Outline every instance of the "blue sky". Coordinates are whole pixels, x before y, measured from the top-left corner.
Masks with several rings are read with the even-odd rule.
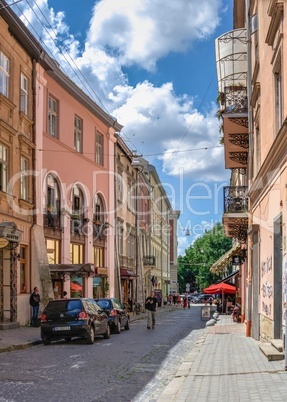
[[[215,38],[232,29],[233,0],[98,0],[23,0],[11,7],[20,17],[32,33],[44,44],[51,55],[59,61],[61,68],[105,110],[116,118],[123,125],[122,136],[131,150],[135,150],[154,165],[171,201],[173,208],[180,211],[178,238],[178,251],[182,256],[185,250],[195,239],[222,219],[222,186],[229,184],[230,172],[224,169],[223,147],[219,145],[219,124],[215,116],[216,112],[217,84],[214,44]],[[192,236],[185,236],[187,228]]]

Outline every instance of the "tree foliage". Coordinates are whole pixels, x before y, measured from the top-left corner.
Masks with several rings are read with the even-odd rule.
[[[211,266],[232,247],[232,240],[226,237],[224,233],[223,227],[219,222],[210,230],[205,232],[200,238],[196,239],[192,245],[185,251],[185,256],[178,256],[178,273],[179,289],[180,293],[185,292],[186,288],[186,283],[190,283],[190,291],[192,292],[196,290],[199,291],[222,278],[217,274],[212,274],[210,271]]]

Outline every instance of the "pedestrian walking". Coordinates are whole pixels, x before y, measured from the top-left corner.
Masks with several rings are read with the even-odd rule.
[[[167,294],[164,298],[164,308],[167,304],[168,300]]]
[[[34,290],[30,297],[29,303],[32,308],[32,312],[31,325],[32,326],[36,327],[39,326],[38,321],[38,317],[40,302],[41,301],[40,298],[39,289],[36,287],[34,287]]]
[[[187,299],[185,296],[183,299],[183,308],[186,309],[187,305]]]
[[[155,327],[155,319],[156,313],[158,306],[158,300],[155,296],[155,292],[153,291],[152,290],[150,296],[146,298],[145,304],[145,308],[147,309],[148,314],[147,325],[147,329],[151,329],[150,328],[154,329]]]
[[[175,295],[173,295],[173,303],[175,307],[177,303],[177,296]]]

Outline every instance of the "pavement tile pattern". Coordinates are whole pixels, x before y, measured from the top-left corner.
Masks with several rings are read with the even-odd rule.
[[[188,355],[185,361],[179,369],[175,377],[162,393],[156,402],[168,402],[172,401],[183,402],[254,402],[287,401],[287,373],[285,369],[285,361],[268,361],[259,348],[259,342],[245,335],[245,323],[233,323],[231,317],[227,315],[222,315],[214,326],[205,328],[203,334]]]

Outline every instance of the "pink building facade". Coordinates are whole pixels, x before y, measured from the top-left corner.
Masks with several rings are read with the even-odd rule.
[[[37,66],[36,123],[36,140],[37,146],[35,171],[37,222],[34,228],[34,240],[35,244],[34,263],[39,265],[39,261],[43,262],[39,272],[35,271],[35,282],[39,280],[49,286],[49,281],[45,281],[46,274],[51,273],[53,290],[53,297],[62,297],[65,290],[69,296],[103,297],[108,294],[113,296],[115,292],[114,235],[114,156],[115,132],[122,128],[111,116],[104,112],[65,75],[57,67],[52,60],[48,60],[48,64],[52,65],[53,69]],[[42,290],[48,299],[51,294],[51,290],[44,286]]]

